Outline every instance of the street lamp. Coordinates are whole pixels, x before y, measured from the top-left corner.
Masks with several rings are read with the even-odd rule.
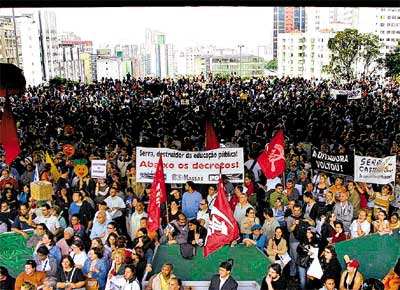
[[[241,68],[242,56],[242,48],[245,46],[241,44],[238,45],[239,51],[239,57],[240,55],[239,62],[239,75],[241,78],[242,74]]]

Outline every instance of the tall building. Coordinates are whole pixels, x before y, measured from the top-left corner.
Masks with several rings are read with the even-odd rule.
[[[23,14],[21,15],[15,15],[15,21],[16,29],[14,32],[14,23],[11,16],[4,16],[0,17],[0,62],[5,63],[13,63],[23,70],[27,85],[39,85],[42,81],[42,76],[41,59],[37,19],[35,19],[35,14]],[[17,56],[17,49],[18,51],[18,59]],[[18,49],[16,45],[18,42]]]
[[[59,74],[59,76],[63,78],[68,79],[75,81],[79,81],[86,80],[85,74],[84,61],[80,57],[80,47],[67,41],[66,41],[59,44],[58,53],[59,58],[57,63]]]
[[[383,55],[389,52],[395,48],[398,43],[400,39],[400,8],[358,8],[355,26],[361,33],[372,33],[379,36],[379,38],[382,44],[381,53]]]
[[[176,73],[178,60],[175,58],[176,53],[172,44],[167,44],[165,34],[159,31],[153,30],[147,28],[145,31],[145,44],[140,49],[140,58],[142,63],[143,71],[145,76],[154,76],[162,78],[174,76]]]
[[[43,82],[43,74],[41,62],[40,44],[39,39],[38,20],[34,18],[35,14],[26,14],[16,19],[17,30],[17,34],[19,34],[21,43],[20,48],[20,54],[22,58],[21,64],[21,68],[25,77],[27,85],[31,85],[36,86]]]
[[[49,80],[55,77],[60,75],[59,66],[56,64],[59,62],[58,47],[59,49],[58,42],[56,15],[55,12],[45,10],[41,10],[38,12],[39,30],[39,35],[41,52],[43,76],[44,80]]]
[[[17,59],[16,46],[19,41],[17,36],[17,40],[15,39],[14,26],[11,17],[1,17],[0,20],[0,63],[11,63],[21,67],[21,59],[17,64]]]
[[[278,35],[278,77],[285,76],[311,78],[324,78],[328,76],[323,71],[323,67],[328,64],[329,64],[330,54],[328,47],[329,38],[334,37],[334,33],[331,29],[330,31],[311,32],[301,33],[297,32],[291,33],[283,33]]]
[[[305,32],[305,20],[306,14],[305,7],[274,7],[273,20],[273,55],[275,59],[277,56],[277,48],[278,34],[280,33],[301,32]]]

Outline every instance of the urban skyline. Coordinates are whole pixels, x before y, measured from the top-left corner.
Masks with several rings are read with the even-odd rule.
[[[168,36],[167,42],[172,43],[179,49],[192,46],[203,45],[215,45],[219,47],[235,47],[239,44],[245,43],[244,51],[256,50],[257,46],[272,44],[272,25],[273,7],[267,7],[163,7],[129,7],[125,8],[54,8],[45,10],[56,12],[57,21],[57,30],[61,32],[66,31],[73,32],[84,40],[92,40],[95,48],[101,48],[105,44],[139,44],[144,43],[144,32],[146,28],[162,31]],[[28,8],[30,9],[15,9],[16,16],[22,13],[37,13],[38,9]],[[11,15],[11,9],[0,9],[0,15],[6,14]]]
[[[381,50],[382,56],[394,48],[400,38],[400,8],[276,7],[270,9],[270,18],[266,17],[269,25],[264,25],[259,29],[248,28],[256,22],[247,22],[249,9],[226,7],[181,7],[179,8],[149,8],[109,9],[107,15],[101,15],[106,11],[101,8],[76,9],[72,8],[58,9],[15,9],[17,27],[15,36],[13,21],[11,9],[0,9],[0,62],[18,63],[28,78],[30,82],[37,84],[42,80],[50,80],[56,76],[89,82],[103,77],[122,78],[128,72],[135,77],[145,76],[172,77],[180,75],[197,75],[201,73],[219,73],[223,74],[236,73],[242,76],[258,76],[273,73],[279,76],[303,76],[307,78],[330,77],[321,69],[329,63],[330,55],[327,43],[338,32],[348,28],[357,29],[362,33],[377,34],[382,45]],[[183,25],[194,10],[200,15],[208,10],[211,14],[204,14],[203,18],[213,18],[212,13],[227,13],[218,20],[224,24],[210,30],[199,21],[198,26]],[[235,30],[237,25],[230,26],[231,21],[238,22],[241,28],[264,36],[265,40],[261,42],[262,37],[256,37],[250,42],[244,40],[252,35]],[[139,24],[132,29],[129,25],[133,19],[125,19],[134,11],[142,16],[135,18]],[[277,72],[266,71],[268,60],[277,59]],[[168,14],[172,21],[162,20],[165,26],[159,29],[160,18],[157,13]],[[198,31],[209,33],[208,40],[197,34]],[[92,34],[84,35],[84,27],[92,29]],[[145,18],[151,11],[151,19],[141,22]],[[239,37],[228,40],[232,32]],[[113,31],[113,38],[108,38],[109,32]],[[82,27],[82,21],[87,21],[88,25]],[[104,23],[109,31],[103,31]],[[196,23],[198,15],[191,20]],[[183,17],[174,17],[180,13]],[[178,23],[179,27],[172,28]]]

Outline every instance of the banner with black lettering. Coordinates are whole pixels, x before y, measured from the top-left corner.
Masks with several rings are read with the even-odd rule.
[[[354,162],[354,180],[358,182],[363,182],[379,184],[386,184],[395,181],[396,171],[396,156],[391,156],[383,158],[377,158],[365,156],[359,156],[355,155]]]
[[[156,148],[136,147],[136,182],[152,183],[160,153],[162,155],[165,179],[165,183],[183,183],[190,181],[201,184],[216,184],[219,179],[220,171],[229,178],[230,182],[235,183],[243,183],[244,163],[243,148],[221,148],[212,150],[196,152],[190,151],[181,151],[164,148]]]
[[[351,176],[353,175],[353,155],[347,154],[343,155],[335,154],[328,154],[320,151],[314,148],[312,151],[311,161],[312,163],[312,168],[316,170],[321,171],[342,175],[346,175]]]

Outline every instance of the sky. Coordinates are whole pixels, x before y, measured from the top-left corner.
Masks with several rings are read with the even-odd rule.
[[[273,7],[117,7],[111,8],[54,8],[48,9],[57,13],[57,31],[73,31],[84,40],[93,40],[96,48],[101,43],[115,44],[119,43],[136,44],[144,43],[145,28],[151,28],[165,33],[167,43],[171,43],[180,48],[202,44],[212,44],[220,48],[236,48],[240,44],[245,45],[244,52],[250,48],[254,49],[259,45],[270,45],[272,40]],[[29,10],[34,11],[38,9],[16,9],[16,14]]]

